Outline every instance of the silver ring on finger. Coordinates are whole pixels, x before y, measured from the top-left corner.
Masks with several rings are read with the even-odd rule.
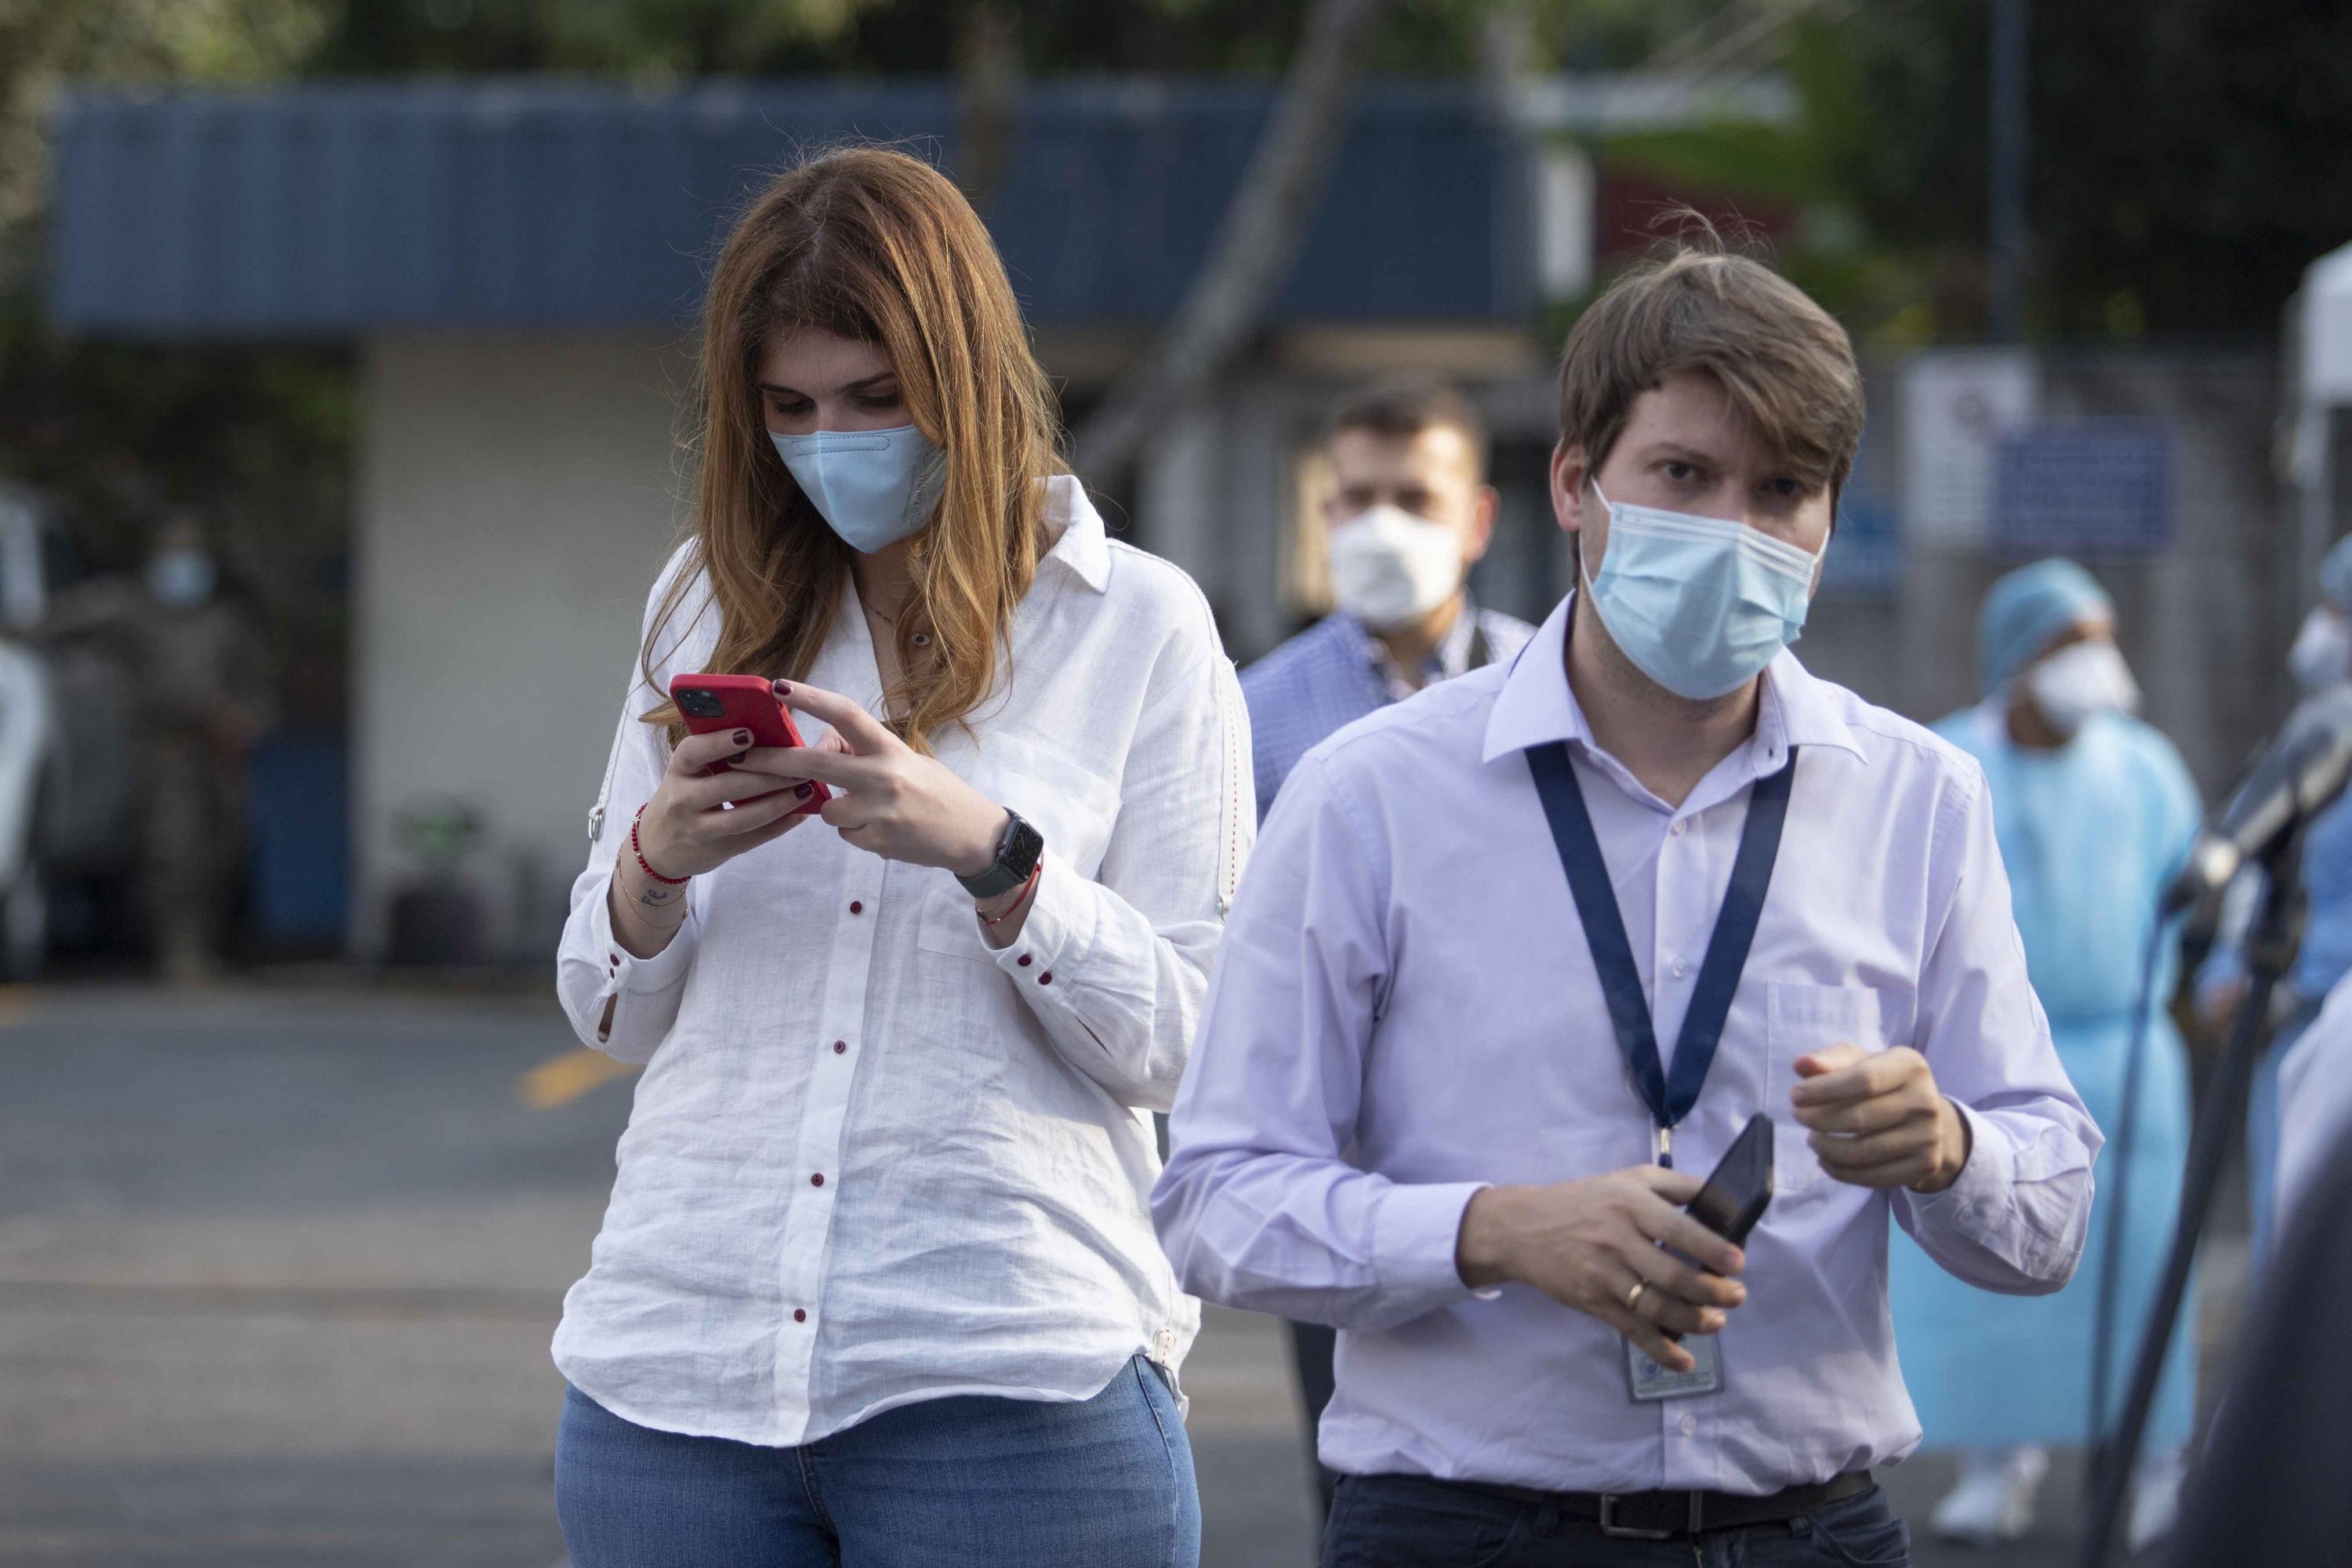
[[[722,800],[719,808],[723,812],[730,812],[734,810],[737,804],[731,800]]]
[[[1639,1301],[1647,1289],[1646,1281],[1637,1280],[1629,1290],[1625,1299],[1626,1310],[1639,1316]]]

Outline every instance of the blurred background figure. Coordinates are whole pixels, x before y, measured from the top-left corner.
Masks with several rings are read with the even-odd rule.
[[[2352,1405],[2352,1321],[2340,1311],[2314,1311],[2314,1304],[2339,1302],[2352,1290],[2352,1140],[2338,1139],[2312,1170],[2308,1203],[2282,1205],[2279,1258],[2265,1277],[2231,1363],[2226,1395],[2189,1485],[2179,1528],[2159,1561],[2174,1568],[2205,1568],[2217,1563],[2315,1563],[2341,1562],[2352,1535],[2352,1489],[2345,1487],[2342,1456],[2346,1410]]]
[[[202,983],[219,973],[244,863],[247,759],[272,721],[274,683],[250,609],[223,591],[218,563],[195,519],[180,513],[158,529],[140,579],[97,578],[61,600],[50,633],[62,640],[95,640],[108,648],[129,679],[140,802],[140,885],[146,931],[161,972],[173,983]]]
[[[1990,1544],[2018,1540],[2030,1529],[2050,1445],[2082,1442],[2089,1427],[2094,1344],[2116,1194],[2126,1191],[2128,1213],[2114,1294],[2118,1334],[2108,1409],[2119,1403],[2136,1339],[2171,1234],[2189,1131],[2186,1049],[2163,1008],[2156,1006],[2139,1066],[2127,1156],[2119,1147],[2131,1043],[2156,900],[2200,826],[2199,794],[2171,742],[2133,715],[2140,692],[2116,644],[2114,603],[2086,571],[2071,561],[2051,558],[2011,574],[1993,584],[1979,614],[1979,675],[1986,700],[1937,727],[1983,763],[2031,973],[2067,1072],[2107,1139],[2083,1268],[2070,1289],[2048,1299],[1989,1298],[1953,1282],[1905,1239],[1894,1244],[1892,1298],[1904,1370],[1930,1445],[1963,1452],[1959,1479],[1931,1516],[1939,1535]],[[2154,1539],[2170,1522],[2195,1409],[2191,1338],[2186,1318],[2174,1342],[2135,1486],[2134,1542]],[[2178,963],[2168,953],[2158,973],[2158,999],[2168,994]]]
[[[1360,391],[1333,410],[1323,446],[1331,480],[1319,503],[1333,612],[1251,665],[1243,680],[1251,717],[1261,817],[1300,756],[1340,727],[1436,681],[1515,656],[1533,631],[1528,622],[1475,604],[1466,584],[1470,568],[1485,556],[1493,539],[1499,498],[1487,478],[1487,436],[1477,412],[1457,390],[1436,381],[1395,381]]]
[[[2282,1077],[2291,1055],[2335,986],[2352,971],[2352,795],[2325,810],[2305,830],[2300,870],[2306,901],[2305,927],[2294,967],[2273,998],[2271,1041],[2257,1062],[2247,1113],[2246,1152],[2252,1237],[2258,1258],[2266,1252],[2281,1224],[2279,1195]],[[2306,614],[2289,649],[2288,665],[2302,711],[2314,702],[2337,700],[2352,687],[2352,536],[2337,541],[2322,560],[2316,601]],[[2217,1036],[2227,1028],[2245,991],[2245,965],[2241,945],[2260,899],[2263,878],[2252,868],[2231,889],[2224,919],[2225,939],[2199,978],[2198,1009],[2202,1023]]]
[[[1498,502],[1487,478],[1487,436],[1476,411],[1457,390],[1435,381],[1396,381],[1356,393],[1333,411],[1323,447],[1332,482],[1321,503],[1333,611],[1249,667],[1241,680],[1250,716],[1260,820],[1301,755],[1346,724],[1439,680],[1515,657],[1533,632],[1528,622],[1475,605],[1466,585],[1468,573],[1491,544]],[[1321,1415],[1333,1392],[1335,1331],[1323,1324],[1289,1324],[1312,1458]],[[1315,1470],[1321,1507],[1328,1514],[1337,1478],[1317,1461]]]

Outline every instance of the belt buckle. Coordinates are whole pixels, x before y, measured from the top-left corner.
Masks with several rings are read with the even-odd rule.
[[[1701,1532],[1703,1515],[1702,1494],[1694,1490],[1685,1494],[1687,1500],[1687,1517],[1685,1531],[1645,1529],[1619,1524],[1615,1519],[1616,1505],[1623,1500],[1617,1494],[1601,1494],[1599,1500],[1598,1528],[1604,1538],[1656,1542],[1671,1541],[1682,1532],[1696,1537]]]

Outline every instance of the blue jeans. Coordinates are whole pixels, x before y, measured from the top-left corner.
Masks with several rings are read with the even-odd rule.
[[[1343,1476],[1323,1543],[1322,1568],[1906,1568],[1909,1562],[1909,1532],[1877,1488],[1785,1522],[1709,1533],[1693,1541],[1646,1542],[1604,1538],[1596,1524],[1566,1518],[1553,1509],[1489,1494],[1468,1487],[1407,1475]]]
[[[1139,1354],[1097,1396],[1076,1404],[956,1395],[894,1408],[812,1443],[786,1449],[653,1430],[619,1418],[574,1388],[568,1392],[558,1435],[555,1483],[558,1511],[574,1568],[1195,1568],[1201,1524],[1192,1456],[1175,1402],[1160,1374]]]

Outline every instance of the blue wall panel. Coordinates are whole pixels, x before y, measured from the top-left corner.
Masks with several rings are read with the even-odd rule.
[[[103,336],[226,339],[347,337],[392,329],[677,325],[692,314],[711,251],[751,190],[800,149],[852,137],[900,139],[954,171],[961,110],[944,82],[706,84],[651,96],[601,83],[492,81],[312,86],[250,95],[71,94],[59,112],[50,308],[62,330]],[[1025,308],[1044,325],[1150,324],[1171,311],[1213,238],[1273,101],[1268,89],[1205,81],[1127,79],[1055,83],[1033,89],[1014,119],[1003,175],[983,205]],[[1286,321],[1519,321],[1529,310],[1520,178],[1513,145],[1462,88],[1379,85],[1360,98],[1327,195],[1276,310]]]

